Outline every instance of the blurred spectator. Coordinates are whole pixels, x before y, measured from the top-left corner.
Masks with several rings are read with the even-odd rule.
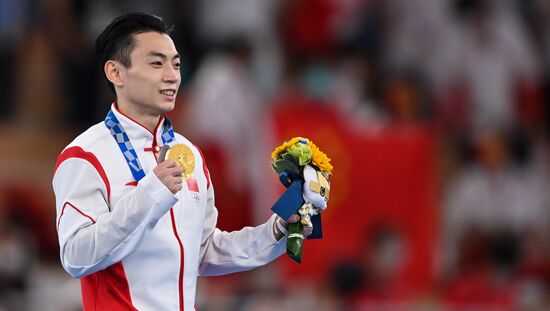
[[[12,73],[15,69],[14,63],[16,55],[16,47],[20,44],[19,40],[25,33],[30,23],[29,16],[25,14],[25,11],[31,11],[30,5],[30,1],[13,1],[5,0],[0,2],[0,72],[4,73],[0,79],[0,101],[3,105],[0,105],[0,118],[5,118],[13,113],[13,92],[14,77]]]
[[[347,263],[343,262],[335,266],[330,278],[330,282],[338,295],[344,302],[347,310],[404,310],[415,305],[414,300],[419,293],[404,282],[403,273],[408,257],[407,242],[399,230],[387,225],[376,225],[370,234],[364,237],[366,241],[357,261]]]
[[[37,255],[46,260],[57,257],[58,246],[55,234],[56,223],[43,220],[49,219],[54,215],[52,211],[46,208],[44,204],[45,195],[41,191],[27,185],[14,182],[8,185],[4,184],[0,187],[0,199],[6,203],[5,210],[6,219],[8,224],[15,225],[23,232],[26,239],[26,246],[32,249]]]
[[[382,84],[381,79],[378,75],[378,69],[374,62],[374,58],[369,56],[366,51],[355,46],[341,45],[335,53],[333,85],[329,88],[331,91],[331,100],[336,106],[350,122],[354,122],[358,126],[373,125],[386,121],[387,117],[387,109],[382,106],[378,87]]]
[[[429,0],[392,0],[388,1],[379,1],[380,11],[384,26],[384,43],[382,48],[384,56],[381,60],[389,71],[415,71],[425,73],[432,66],[435,58],[445,51],[445,42],[453,26],[452,21],[448,19],[447,10],[449,1]]]
[[[253,82],[251,72],[251,50],[246,40],[233,40],[228,42],[224,50],[210,55],[205,58],[198,71],[190,90],[189,105],[184,111],[183,123],[186,134],[199,144],[210,161],[219,161],[219,164],[208,163],[214,168],[220,168],[219,172],[212,172],[214,182],[220,189],[217,196],[217,204],[221,214],[228,213],[219,219],[234,219],[228,227],[222,226],[226,230],[239,228],[254,222],[263,221],[275,199],[274,188],[270,183],[271,172],[268,168],[271,150],[270,128],[266,118],[262,100]],[[260,212],[252,220],[251,215],[256,210]],[[210,157],[210,151],[219,155]]]
[[[483,0],[457,1],[461,4],[459,13],[463,18],[460,25],[461,35],[460,57],[457,64],[460,77],[465,81],[466,89],[471,96],[471,114],[469,118],[470,126],[479,127],[483,126],[502,127],[512,126],[519,121],[517,105],[515,101],[515,91],[521,83],[537,83],[540,74],[537,69],[539,65],[536,54],[517,13],[507,1],[495,2]]]
[[[405,124],[407,123],[412,124],[424,120],[429,120],[430,112],[425,90],[422,85],[422,79],[413,73],[408,74],[403,73],[401,74],[393,74],[386,78],[384,83],[383,100],[386,108],[390,114],[392,121]]]
[[[549,219],[546,208],[548,200],[545,177],[533,157],[533,144],[523,136],[509,142],[507,139],[503,130],[486,129],[475,134],[473,144],[473,158],[471,163],[466,163],[462,172],[451,182],[446,190],[443,227],[446,233],[444,241],[445,247],[446,266],[451,274],[460,273],[459,260],[467,249],[459,247],[464,238],[476,232],[479,238],[468,240],[477,244],[484,238],[505,231],[518,241],[518,253],[522,250],[530,235],[543,233]],[[477,249],[482,250],[489,246],[482,246]]]
[[[333,177],[335,206],[358,204],[354,228],[346,228],[345,241],[351,247],[381,210],[400,211],[387,216],[421,228],[380,228],[359,256],[334,268],[329,282],[304,278],[290,286],[274,271],[262,270],[216,282],[204,279],[205,294],[197,308],[201,310],[349,310],[350,306],[397,310],[425,309],[438,310],[547,310],[550,305],[550,221],[548,188],[550,177],[550,2],[546,0],[320,0],[254,1],[248,0],[74,1],[0,0],[0,135],[4,142],[0,160],[5,168],[16,163],[3,177],[11,182],[14,170],[27,185],[1,183],[0,226],[0,310],[74,310],[81,302],[61,300],[57,292],[79,293],[79,285],[58,272],[56,239],[51,198],[40,194],[51,191],[50,183],[35,184],[51,174],[52,163],[57,146],[56,140],[100,120],[113,97],[101,81],[92,55],[94,38],[108,21],[126,11],[144,11],[162,16],[169,24],[175,24],[174,41],[182,57],[183,104],[174,119],[205,153],[217,193],[223,229],[232,229],[263,221],[281,187],[269,168],[269,156],[275,143],[272,136],[309,135],[332,155],[336,169]],[[432,272],[415,272],[402,267],[407,254],[427,263],[432,252],[440,264],[438,285],[429,286],[426,298],[400,281],[400,277],[431,282]],[[417,131],[400,131],[420,123],[427,138],[439,138],[440,148],[427,148],[417,141],[404,149],[398,140]],[[429,207],[434,189],[425,189],[439,182],[444,196],[432,206],[441,208],[440,222],[432,223],[437,216]],[[340,228],[350,220],[334,210],[325,219],[325,229]],[[440,170],[441,181],[420,162],[426,159]],[[441,247],[434,250],[430,239],[437,239],[437,228],[442,228]],[[313,275],[323,264],[295,267]],[[340,232],[328,232],[324,242],[341,241]],[[367,198],[352,197],[352,186],[358,185]],[[29,156],[28,145],[44,149]],[[280,134],[272,123],[275,118],[282,129]],[[398,166],[408,158],[412,165]],[[316,120],[312,108],[323,117]]]
[[[61,94],[62,112],[66,119],[82,130],[86,128],[97,119],[100,110],[102,115],[105,107],[109,106],[107,102],[104,106],[97,105],[99,99],[97,90],[100,80],[94,55],[92,42],[87,35],[85,24],[86,3],[82,1],[74,1],[62,0],[47,3],[44,9],[45,17],[43,23],[45,34],[49,39],[59,70],[58,76]]]
[[[282,9],[282,13],[280,22],[282,37],[289,54],[293,57],[317,57],[322,56],[329,52],[334,42],[332,23],[337,12],[337,5],[335,1],[327,0],[300,0],[298,1],[285,1]]]
[[[370,240],[370,246],[364,251],[363,256],[362,263],[365,275],[365,281],[364,286],[359,295],[356,305],[358,310],[367,309],[370,307],[379,308],[382,306],[398,305],[408,301],[412,298],[412,289],[407,287],[402,281],[402,270],[407,259],[407,246],[406,239],[397,231],[393,229],[381,227],[376,229],[371,235]]]
[[[206,51],[224,44],[236,38],[242,39],[248,43],[250,50],[250,73],[253,85],[261,96],[272,96],[278,87],[281,73],[280,44],[276,29],[276,20],[281,2],[274,0],[257,1],[253,0],[202,0],[198,1],[196,25],[197,35]]]
[[[466,308],[489,308],[493,310],[516,310],[519,292],[517,277],[517,270],[520,258],[520,245],[516,235],[505,231],[489,233],[472,230],[462,240],[461,247],[459,269],[453,277],[444,294],[445,303],[449,306],[457,309]]]
[[[27,227],[28,224],[17,218],[13,210],[8,207],[3,197],[0,197],[0,310],[4,309],[18,311],[28,310],[26,291],[28,287],[30,268],[34,261],[33,257],[34,253],[33,244],[30,240],[31,236]]]
[[[533,155],[534,147],[531,141],[516,130],[514,135],[506,135],[504,131],[489,128],[475,134],[473,142],[473,161],[463,167],[463,172],[447,187],[443,224],[445,248],[442,252],[446,260],[444,277],[452,284],[447,297],[451,304],[479,305],[496,308],[496,310],[513,310],[521,303],[523,295],[520,286],[525,278],[520,272],[523,266],[528,266],[533,257],[533,253],[529,254],[529,248],[545,248],[542,240],[533,240],[533,236],[544,236],[549,218],[547,209],[548,199],[544,173]],[[540,304],[540,296],[534,300]]]

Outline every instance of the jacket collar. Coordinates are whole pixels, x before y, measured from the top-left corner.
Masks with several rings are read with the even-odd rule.
[[[161,136],[163,132],[163,124],[165,119],[165,115],[161,115],[158,123],[155,128],[154,132],[152,132],[143,125],[137,121],[126,115],[119,110],[116,101],[111,105],[111,109],[116,117],[120,122],[125,131],[135,148],[139,148],[150,147],[154,148],[160,144],[162,144],[162,140]]]

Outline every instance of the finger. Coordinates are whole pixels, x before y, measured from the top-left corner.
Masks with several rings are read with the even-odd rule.
[[[171,187],[170,186],[170,191],[174,194],[175,194],[181,190],[182,188],[182,186],[180,185],[175,185]]]
[[[299,221],[300,220],[300,216],[296,214],[294,214],[286,221],[289,223],[295,223]]]
[[[162,163],[163,165],[164,163],[165,167],[170,168],[177,167],[177,162],[174,160],[172,159],[168,159],[166,160]]]
[[[181,177],[183,173],[182,169],[178,167],[175,167],[170,169],[170,174],[175,177]]]
[[[313,228],[311,227],[304,227],[303,231],[304,237],[307,237],[311,235],[313,230]]]

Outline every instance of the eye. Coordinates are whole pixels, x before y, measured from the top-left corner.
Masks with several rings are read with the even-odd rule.
[[[175,69],[180,70],[181,67],[181,63],[175,63],[174,66]]]
[[[158,61],[154,61],[156,62],[152,62],[150,63],[153,67],[158,68],[162,67],[162,62]]]

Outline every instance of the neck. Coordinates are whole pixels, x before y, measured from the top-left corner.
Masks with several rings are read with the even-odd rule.
[[[147,129],[152,133],[154,133],[156,126],[157,126],[161,116],[157,114],[148,113],[132,106],[124,104],[123,102],[117,101],[115,105],[120,112],[126,116],[134,120],[143,126]]]

